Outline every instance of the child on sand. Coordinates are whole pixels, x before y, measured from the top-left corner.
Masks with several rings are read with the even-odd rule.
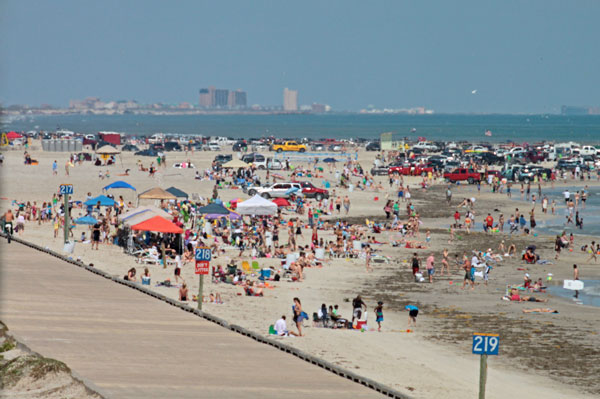
[[[375,309],[376,321],[378,325],[378,331],[381,331],[381,322],[385,321],[384,320],[383,315],[383,302],[379,301],[376,308],[375,306]]]
[[[416,320],[419,311],[417,306],[412,305],[408,305],[404,308],[409,311],[408,323],[408,327],[412,326],[416,327]]]

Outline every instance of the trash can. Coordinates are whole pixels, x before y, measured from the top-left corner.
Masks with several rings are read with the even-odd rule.
[[[64,245],[63,251],[66,253],[71,254],[72,254],[74,250],[75,242],[73,241],[67,241]]]

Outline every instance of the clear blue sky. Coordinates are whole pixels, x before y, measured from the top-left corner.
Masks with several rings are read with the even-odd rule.
[[[281,105],[283,87],[298,89],[300,104],[328,103],[338,110],[357,110],[371,104],[377,107],[408,107],[422,105],[440,112],[557,112],[561,104],[600,105],[600,1],[509,0],[487,1],[414,0],[410,1],[173,1],[61,1],[2,0],[0,4],[0,99],[5,105],[18,103],[67,105],[69,100],[95,95],[105,100],[135,99],[141,102],[198,102],[198,88],[210,85],[247,91],[249,104]]]

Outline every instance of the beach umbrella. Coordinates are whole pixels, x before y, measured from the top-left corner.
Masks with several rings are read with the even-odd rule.
[[[170,233],[179,234],[183,232],[181,228],[173,223],[159,216],[154,216],[154,217],[132,226],[131,227],[132,230],[136,230],[156,232],[165,233]]]
[[[97,223],[98,222],[94,217],[87,215],[89,216],[84,216],[74,220],[74,222],[77,224],[93,225]]]
[[[96,150],[97,155],[98,154],[105,155],[113,155],[120,154],[120,151],[114,147],[109,145],[105,145]]]
[[[7,139],[11,140],[20,138],[24,137],[22,135],[14,131],[12,131],[6,134]]]
[[[171,187],[167,189],[166,190],[166,191],[174,195],[178,198],[185,198],[187,199],[189,197],[188,194],[181,190],[175,187]]]
[[[277,198],[271,201],[276,204],[278,205],[276,206],[283,207],[290,206],[290,202],[287,199],[283,198]]]
[[[222,165],[222,168],[244,168],[249,167],[249,164],[241,160],[237,159],[232,159],[232,160]]]
[[[285,194],[288,195],[296,192],[300,189],[297,187],[292,187],[288,189]]]
[[[123,181],[116,181],[108,185],[103,188],[103,191],[106,191],[110,189],[120,189],[118,188],[130,189],[136,191],[135,187]]]
[[[329,157],[322,160],[324,161],[322,162],[327,163],[335,163],[337,159]]]
[[[88,200],[84,203],[87,206],[94,206],[98,204],[99,201],[101,206],[114,206],[116,202],[112,199],[106,196],[102,195],[95,197]]]
[[[178,198],[169,192],[158,187],[155,187],[144,192],[138,195],[138,199],[145,199],[166,200],[175,200]]]
[[[197,213],[200,214],[205,215],[209,214],[216,215],[225,215],[225,216],[229,215],[230,211],[222,205],[214,203],[211,203],[211,204],[198,208]]]

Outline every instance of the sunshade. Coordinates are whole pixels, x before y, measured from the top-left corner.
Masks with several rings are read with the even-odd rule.
[[[97,223],[98,222],[94,217],[87,215],[89,216],[84,216],[79,218],[74,221],[76,224],[80,224],[93,225]]]
[[[241,217],[238,213],[231,211],[230,211],[228,215],[218,214],[205,214],[204,216],[205,218],[210,220],[217,219],[224,217],[229,217],[230,220],[237,220],[241,218]]]
[[[156,216],[160,216],[168,220],[172,219],[172,215],[157,207],[150,205],[143,206],[139,206],[136,208],[128,210],[125,214],[120,217],[121,220],[127,220],[132,217],[143,213],[151,212]]]
[[[101,195],[90,199],[86,201],[85,202],[84,204],[88,206],[94,206],[98,204],[99,201],[101,206],[113,206],[115,205],[115,201],[107,196]]]
[[[258,194],[253,197],[239,204],[236,209],[239,214],[244,215],[272,215],[277,213],[277,205],[269,200],[263,198]]]
[[[337,159],[329,157],[324,159],[323,158],[323,162],[328,163],[335,163]]]
[[[20,134],[14,131],[12,131],[6,134],[7,139],[11,140],[14,139],[20,138],[24,137]]]
[[[188,194],[181,190],[175,187],[171,187],[167,189],[166,190],[166,191],[174,195],[178,198],[188,198]]]
[[[211,203],[211,204],[198,208],[197,213],[202,214],[208,214],[225,215],[229,215],[230,211],[222,205],[214,203]]]
[[[223,168],[245,168],[249,166],[247,163],[241,160],[237,159],[232,159],[232,160],[222,165]]]
[[[290,206],[290,202],[286,199],[284,198],[277,198],[271,201],[280,207]]]
[[[131,185],[130,184],[123,181],[116,181],[108,185],[103,188],[104,191],[111,189],[117,189],[121,188],[130,189],[135,191],[137,189]]]
[[[136,230],[156,232],[165,233],[171,233],[178,234],[184,231],[179,227],[173,223],[159,216],[155,216],[147,220],[132,226],[131,227],[132,230]]]
[[[109,155],[120,154],[120,151],[114,147],[109,145],[106,145],[96,150],[97,155],[98,154],[107,154]]]
[[[169,192],[158,187],[156,187],[139,194],[138,197],[140,199],[148,199],[169,200],[175,200],[178,198],[177,197]]]

